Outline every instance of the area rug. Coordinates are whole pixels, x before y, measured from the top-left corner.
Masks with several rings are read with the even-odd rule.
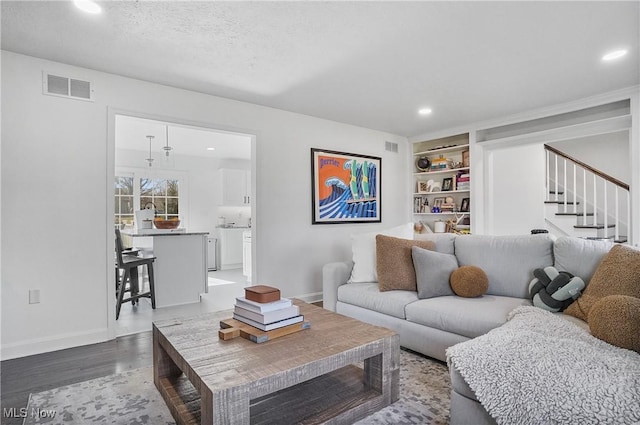
[[[33,394],[29,398],[24,424],[124,424],[175,425],[174,421],[160,394],[154,386],[152,369],[148,367],[133,370],[88,381]],[[400,399],[395,403],[356,423],[360,425],[387,424],[419,424],[440,425],[449,423],[449,401],[450,383],[447,368],[445,364],[402,349],[400,359]]]

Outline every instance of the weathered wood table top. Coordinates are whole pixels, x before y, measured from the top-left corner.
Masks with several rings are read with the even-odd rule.
[[[361,322],[296,300],[306,321],[311,322],[311,328],[260,344],[241,338],[224,341],[218,338],[219,321],[230,317],[231,311],[206,314],[187,318],[154,322],[153,327],[154,348],[154,381],[179,424],[226,424],[273,423],[275,417],[278,423],[351,423],[397,400],[399,384],[399,337],[394,331]],[[362,369],[353,364],[364,365]]]

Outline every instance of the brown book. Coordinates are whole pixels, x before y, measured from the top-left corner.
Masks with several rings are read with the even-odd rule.
[[[245,290],[245,297],[247,300],[254,301],[260,303],[265,303],[272,302],[280,300],[280,290],[276,288],[264,285],[254,285],[256,286],[246,287]]]

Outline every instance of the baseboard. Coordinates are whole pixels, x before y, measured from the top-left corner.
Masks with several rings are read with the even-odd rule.
[[[0,348],[0,360],[6,360],[70,348],[102,342],[110,340],[107,328],[100,328],[81,332],[64,334],[42,338],[37,338],[10,344],[2,344]]]
[[[290,298],[294,298],[299,299],[308,303],[315,303],[321,301],[322,301],[323,297],[322,296],[322,292],[319,292],[315,293],[299,295]]]

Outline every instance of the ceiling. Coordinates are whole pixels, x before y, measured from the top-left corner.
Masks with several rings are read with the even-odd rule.
[[[360,2],[243,2],[143,1],[100,1],[104,13],[89,16],[68,1],[1,1],[2,49],[65,63],[286,110],[406,136],[411,136],[505,116],[549,105],[557,104],[639,84],[640,1],[460,2]],[[624,46],[630,52],[620,60],[604,63],[600,59],[606,52]],[[433,114],[420,117],[416,111],[422,107],[432,108]]]
[[[167,135],[172,154],[223,159],[251,159],[251,137],[249,136],[203,128],[127,116],[116,115],[115,136],[116,149],[122,149],[149,152],[149,136],[154,136],[151,140],[152,157],[160,157],[164,152],[162,148],[167,145]]]

